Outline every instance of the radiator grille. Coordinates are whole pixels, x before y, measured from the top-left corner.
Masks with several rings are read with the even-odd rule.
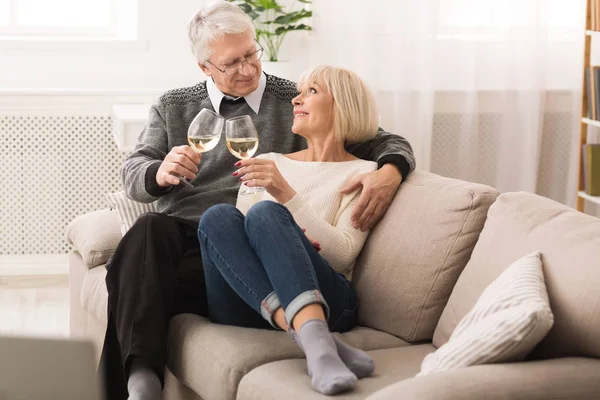
[[[0,201],[0,255],[10,255],[64,253],[70,251],[65,239],[65,229],[72,219],[81,214],[106,207],[106,193],[120,188],[118,172],[124,156],[118,152],[111,134],[111,121],[109,116],[0,116],[0,171],[0,186],[4,192]]]

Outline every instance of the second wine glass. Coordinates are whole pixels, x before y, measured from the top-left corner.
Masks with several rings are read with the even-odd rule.
[[[227,120],[225,124],[226,130],[226,139],[227,147],[232,154],[239,159],[249,159],[255,154],[258,148],[258,133],[251,119],[247,114],[243,116],[235,117]],[[240,194],[253,194],[265,190],[265,187],[247,187],[243,184]]]
[[[196,116],[193,120],[188,129],[188,142],[190,147],[197,153],[203,153],[214,149],[217,145],[220,139],[222,132],[225,119],[210,109],[203,108]],[[192,186],[184,176],[179,177],[180,181],[188,186]]]

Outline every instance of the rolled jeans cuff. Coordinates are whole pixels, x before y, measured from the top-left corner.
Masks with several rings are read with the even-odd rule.
[[[295,316],[302,308],[311,304],[321,304],[324,310],[326,321],[329,317],[329,308],[327,303],[321,294],[318,290],[310,290],[302,293],[292,300],[288,306],[285,310],[285,317],[287,322],[289,326],[292,326],[292,323]]]
[[[276,329],[281,329],[277,325],[273,319],[273,314],[281,305],[280,301],[276,293],[273,290],[262,302],[261,300],[261,305],[260,309],[262,317],[272,325]]]

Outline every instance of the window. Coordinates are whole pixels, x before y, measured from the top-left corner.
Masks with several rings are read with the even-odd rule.
[[[7,26],[9,24],[10,16],[10,0],[0,0],[0,29],[3,27]]]
[[[520,29],[535,28],[547,31],[550,38],[555,40],[570,39],[580,34],[584,21],[584,1],[567,0],[441,0],[439,14],[440,33],[442,37],[448,37],[481,40],[500,38],[510,29]]]
[[[127,39],[132,40],[137,38],[137,0],[0,0],[0,37],[10,39],[42,38],[46,39],[83,38]]]

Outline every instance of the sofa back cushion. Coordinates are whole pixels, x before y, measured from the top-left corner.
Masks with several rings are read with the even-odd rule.
[[[459,322],[471,309],[486,286],[514,261],[533,251],[540,251],[542,258],[543,270],[551,307],[554,314],[554,326],[529,358],[544,358],[570,356],[589,356],[600,357],[600,343],[598,337],[600,323],[600,219],[582,213],[546,198],[531,194],[519,192],[502,194],[491,208],[484,228],[468,264],[458,280],[434,334],[434,344],[438,347],[445,343]]]
[[[353,280],[360,302],[359,324],[396,335],[409,342],[431,340],[436,325],[455,283],[468,260],[484,223],[488,209],[498,195],[497,191],[487,186],[438,176],[430,173],[415,171],[402,184],[385,216],[372,231],[357,261],[353,275]]]

